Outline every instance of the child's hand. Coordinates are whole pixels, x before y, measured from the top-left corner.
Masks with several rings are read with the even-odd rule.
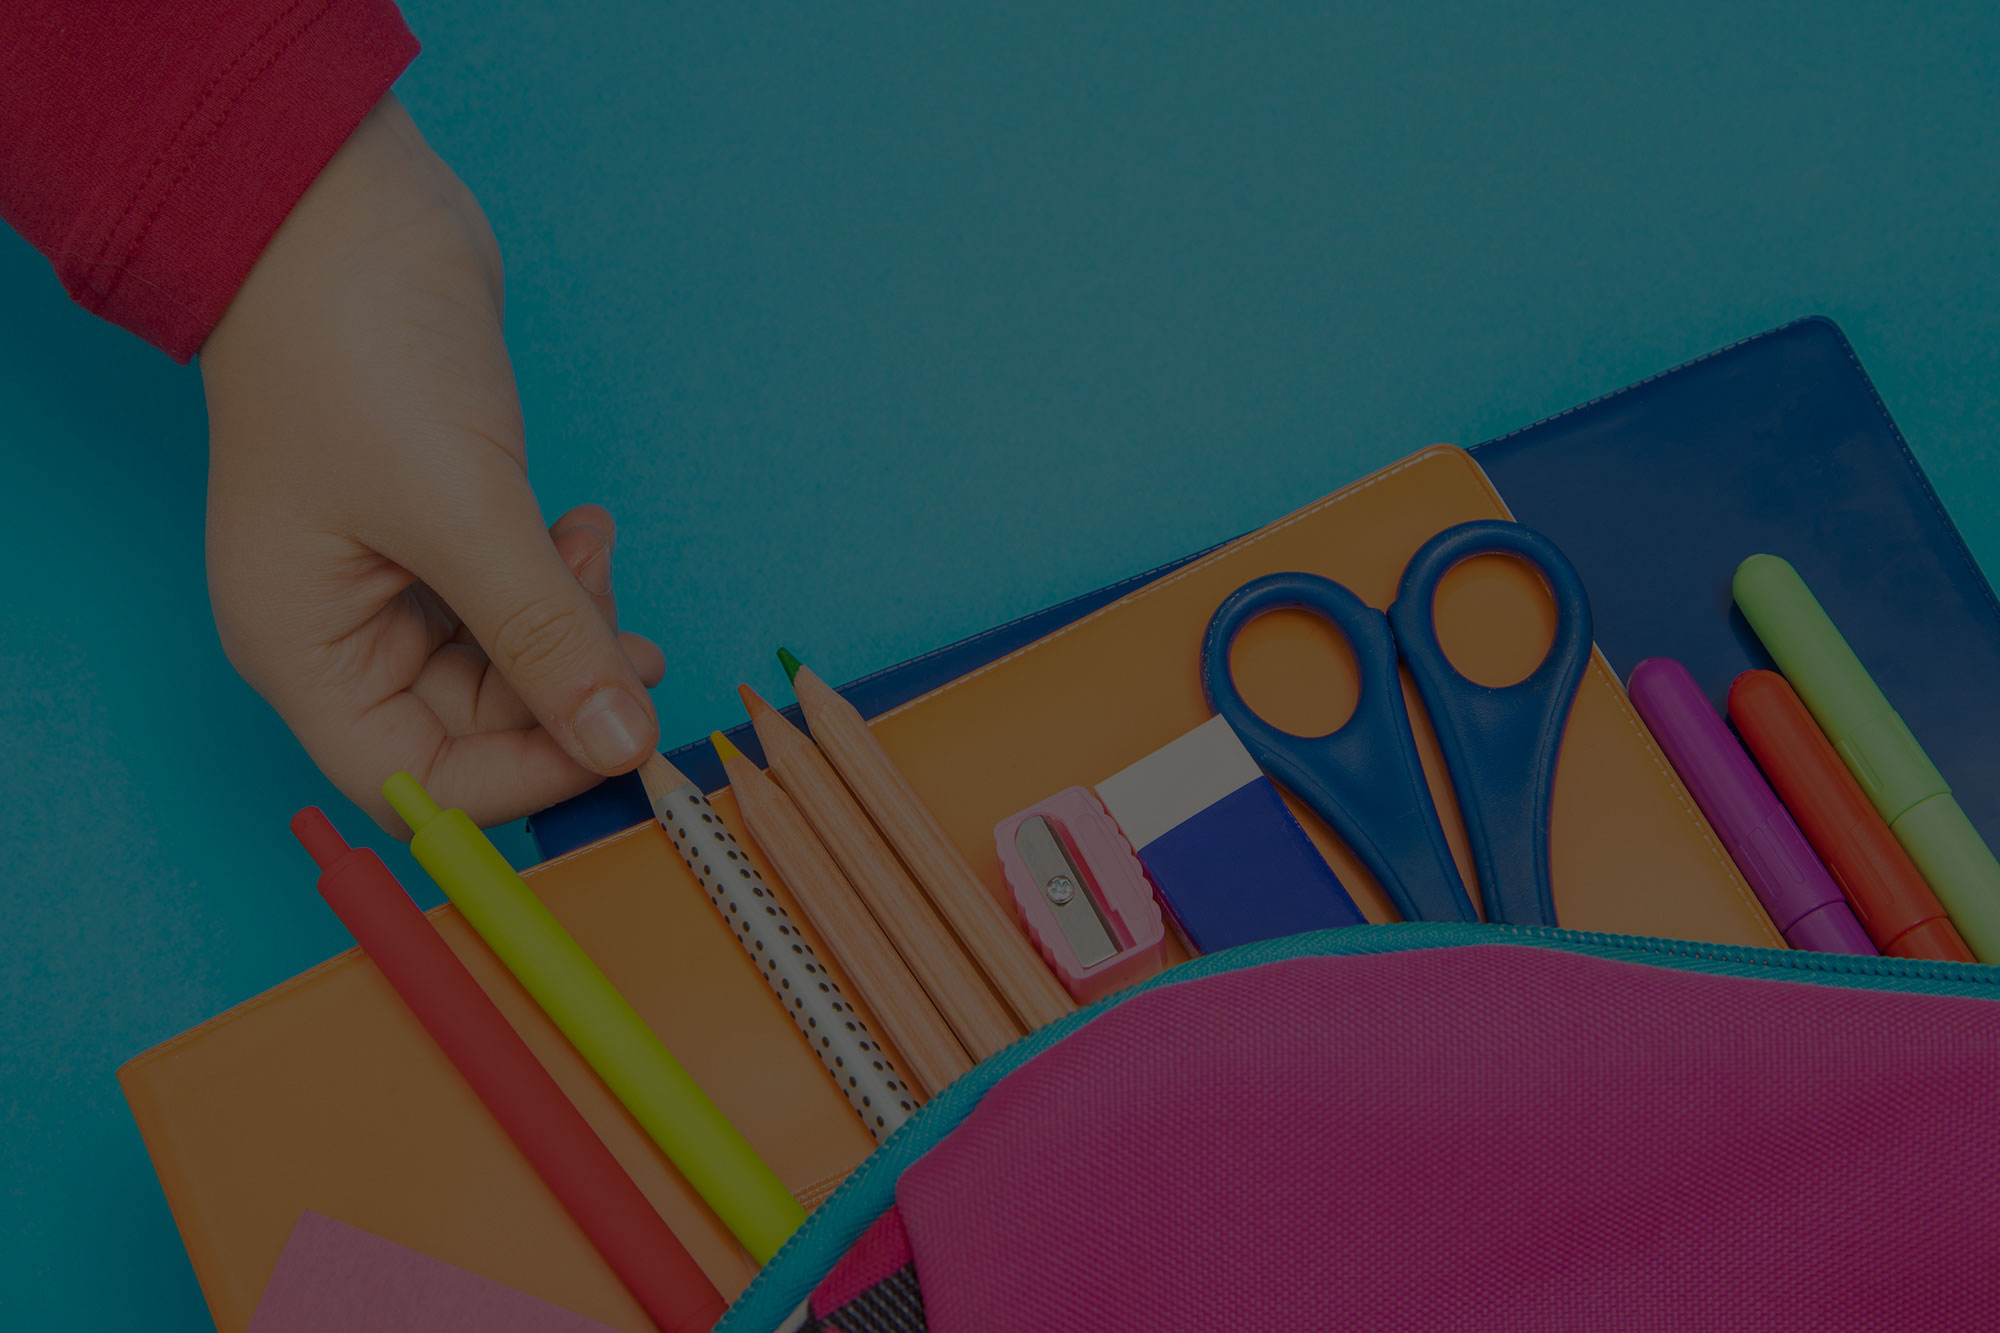
[[[546,529],[526,476],[521,413],[501,330],[502,274],[496,242],[471,194],[429,149],[403,109],[389,96],[366,118],[285,221],[199,355],[212,429],[207,554],[212,601],[224,648],[237,669],[278,710],[328,777],[390,832],[407,835],[377,790],[393,771],[410,770],[438,800],[488,825],[523,816],[635,765],[657,745],[657,724],[644,689],[663,677],[663,655],[650,641],[617,631],[610,581],[612,519],[594,504],[574,509]]]

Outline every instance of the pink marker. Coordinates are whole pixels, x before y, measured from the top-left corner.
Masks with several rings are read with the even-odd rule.
[[[1728,850],[1779,931],[1793,948],[1832,953],[1874,955],[1879,953],[1838,888],[1785,808],[1686,668],[1670,658],[1653,658],[1640,662],[1629,675],[1628,690],[1633,704]]]

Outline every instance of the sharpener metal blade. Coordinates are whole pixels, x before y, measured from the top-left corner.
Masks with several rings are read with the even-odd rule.
[[[1016,849],[1054,915],[1060,930],[1083,968],[1092,966],[1116,955],[1119,945],[1084,875],[1073,859],[1052,821],[1041,815],[1025,820],[1016,830]]]

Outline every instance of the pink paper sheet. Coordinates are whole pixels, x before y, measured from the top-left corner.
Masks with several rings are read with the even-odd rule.
[[[374,1333],[613,1333],[605,1325],[308,1210],[296,1224],[250,1323],[249,1333],[349,1333],[362,1328]]]

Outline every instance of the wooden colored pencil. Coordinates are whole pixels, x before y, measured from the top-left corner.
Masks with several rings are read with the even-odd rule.
[[[880,744],[858,710],[783,649],[779,656],[790,674],[811,735],[904,862],[918,883],[1025,1027],[1031,1032],[1075,1010],[1074,1002],[1015,923],[985,887],[903,773]]]
[[[711,739],[721,758],[746,826],[899,1052],[915,1082],[927,1093],[935,1093],[971,1068],[972,1063],[933,1003],[790,797],[718,732]]]
[[[916,1109],[915,1095],[868,1030],[700,790],[662,756],[654,754],[638,770],[657,821],[827,1071],[879,1143],[894,1133]]]
[[[977,1060],[984,1060],[1019,1038],[1023,1031],[911,878],[816,745],[746,685],[739,688],[772,771],[855,886],[903,958],[927,990],[967,1051]]]

